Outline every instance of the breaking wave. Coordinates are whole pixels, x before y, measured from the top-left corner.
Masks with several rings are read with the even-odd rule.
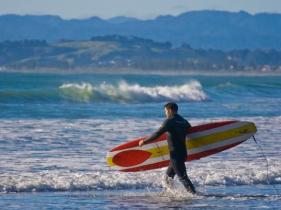
[[[116,85],[109,84],[105,82],[97,86],[95,86],[89,83],[80,83],[82,84],[72,83],[64,84],[59,87],[64,98],[70,100],[82,102],[98,101],[119,102],[131,102],[135,103],[142,102],[160,102],[167,101],[171,100],[179,102],[194,101],[203,101],[207,99],[207,96],[203,90],[201,85],[198,81],[194,80],[182,85],[168,86],[158,86],[150,87],[142,86],[138,84],[129,84],[123,80]]]
[[[137,173],[117,173],[97,171],[97,172],[86,173],[80,172],[69,173],[59,172],[36,173],[7,174],[2,176],[0,183],[0,193],[23,192],[50,192],[73,191],[86,191],[93,190],[97,191],[106,190],[122,190],[141,189],[154,190],[161,189],[165,187],[163,175],[165,171],[151,171],[148,173],[143,172]],[[280,169],[274,168],[273,171],[270,171],[268,179],[265,171],[254,170],[251,172],[244,173],[241,171],[235,172],[226,170],[225,172],[207,174],[203,170],[191,171],[190,175],[196,187],[213,186],[234,186],[258,184],[267,185],[269,181],[272,184],[280,184],[281,182],[279,172],[280,174]],[[178,189],[182,187],[177,178],[174,181],[174,187]]]

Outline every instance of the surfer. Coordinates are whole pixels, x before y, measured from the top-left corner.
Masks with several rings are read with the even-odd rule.
[[[139,146],[141,146],[156,139],[162,135],[163,133],[167,132],[168,138],[168,146],[170,154],[170,163],[167,169],[166,174],[167,175],[165,179],[166,183],[169,184],[171,180],[177,175],[184,186],[188,192],[194,193],[196,192],[194,186],[187,175],[186,171],[185,162],[187,155],[186,145],[185,142],[188,128],[192,127],[187,120],[186,120],[178,114],[178,105],[173,102],[168,102],[164,107],[166,118],[167,118],[159,129],[149,137],[143,140],[139,141]]]

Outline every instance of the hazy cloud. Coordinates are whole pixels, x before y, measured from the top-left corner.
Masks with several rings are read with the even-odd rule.
[[[0,0],[0,14],[47,14],[58,15],[65,18],[83,18],[91,16],[99,16],[104,18],[108,18],[121,15],[142,18],[152,18],[159,15],[163,15],[167,14],[176,15],[187,11],[208,9],[209,10],[217,10],[238,11],[243,10],[251,13],[264,12],[281,12],[281,0],[141,0],[93,0]]]

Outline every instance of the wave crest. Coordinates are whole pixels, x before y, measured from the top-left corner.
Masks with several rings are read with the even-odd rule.
[[[97,86],[95,86],[89,83],[80,83],[82,84],[72,83],[64,84],[59,87],[64,98],[75,101],[84,102],[97,101],[120,102],[160,102],[172,100],[177,102],[196,101],[202,101],[207,99],[207,96],[203,90],[201,85],[197,80],[193,80],[183,85],[167,86],[158,86],[150,87],[142,86],[138,84],[129,84],[125,81],[121,81],[116,85],[109,84],[105,82]]]
[[[150,189],[156,190],[165,187],[164,181],[164,171],[158,171],[143,172],[137,173],[115,173],[107,171],[87,172],[89,173],[77,172],[53,172],[49,171],[44,173],[30,173],[8,174],[3,174],[0,183],[0,193],[23,192],[54,192],[67,191],[112,190]],[[280,184],[280,168],[279,165],[270,170],[267,178],[266,172],[256,168],[250,173],[252,171],[239,171],[234,172],[229,170],[224,170],[224,172],[219,172],[208,175],[205,169],[198,169],[190,171],[189,174],[196,186],[239,186],[256,184],[257,185]],[[176,188],[180,187],[181,185],[177,177],[174,182]],[[159,179],[155,181],[155,177],[159,177]]]

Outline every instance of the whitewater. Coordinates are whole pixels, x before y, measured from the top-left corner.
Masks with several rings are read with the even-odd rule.
[[[257,209],[261,208],[278,209],[281,204],[281,149],[280,138],[281,108],[281,77],[229,76],[191,76],[127,75],[80,74],[76,75],[0,73],[0,189],[0,209],[7,209],[119,209],[187,208],[210,209]],[[125,173],[114,171],[107,166],[105,156],[108,150],[125,141],[149,134],[156,130],[164,119],[162,106],[171,99],[179,104],[181,114],[193,125],[214,121],[235,119],[255,122],[258,130],[256,137],[258,144],[251,139],[234,148],[207,158],[186,163],[188,174],[201,195],[192,196],[186,193],[177,179],[175,179],[173,188],[168,190],[163,182],[164,169],[133,173]]]

